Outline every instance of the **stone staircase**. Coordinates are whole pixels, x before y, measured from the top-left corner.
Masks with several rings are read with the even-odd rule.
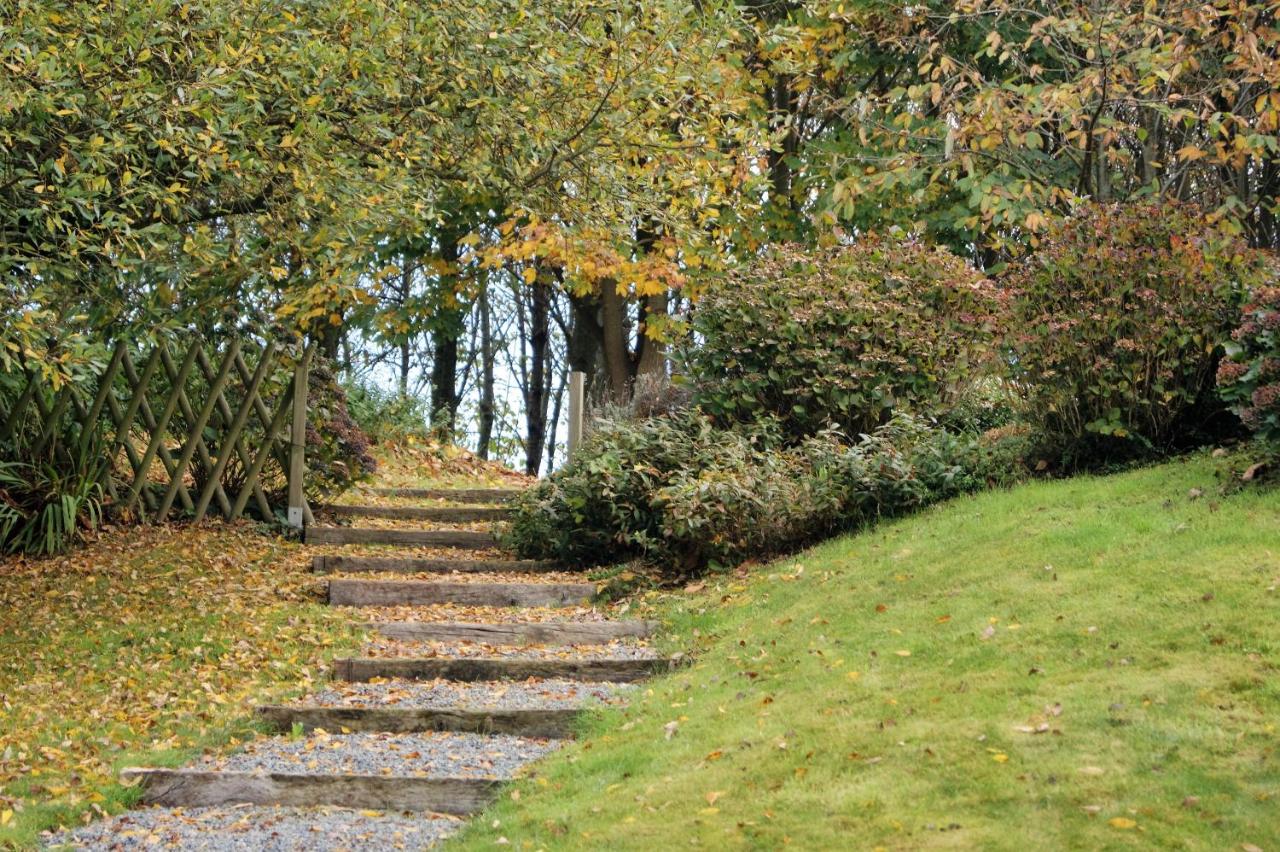
[[[380,496],[402,501],[446,502],[451,505],[333,506],[317,514],[337,523],[308,527],[305,543],[332,546],[362,545],[356,552],[327,552],[313,557],[312,570],[327,578],[329,605],[349,608],[368,633],[362,654],[334,660],[330,687],[295,704],[259,706],[256,716],[281,735],[251,743],[241,753],[209,758],[184,769],[136,768],[123,771],[125,782],[141,784],[144,803],[182,809],[267,806],[272,834],[304,832],[319,807],[327,824],[350,808],[355,821],[387,815],[398,832],[415,814],[465,816],[486,807],[506,780],[574,734],[574,718],[588,702],[623,703],[629,684],[673,665],[646,645],[656,626],[641,620],[606,620],[589,604],[596,587],[581,574],[550,563],[515,559],[497,551],[497,541],[488,529],[440,527],[449,524],[488,524],[506,517],[502,504],[515,492],[495,489],[382,489]],[[433,840],[449,832],[447,827],[426,831],[417,838]],[[449,549],[443,556],[405,549]],[[319,840],[296,848],[329,848]]]

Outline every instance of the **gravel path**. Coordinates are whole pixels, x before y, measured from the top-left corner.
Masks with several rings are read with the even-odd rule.
[[[250,852],[321,852],[358,849],[367,852],[426,848],[459,829],[464,823],[454,818],[332,808],[237,807],[176,809],[164,808],[142,808],[50,837],[45,848],[69,848],[101,850],[168,849]]]
[[[358,707],[397,707],[427,709],[461,708],[476,709],[570,709],[597,704],[623,705],[635,687],[629,684],[591,683],[559,679],[532,679],[522,682],[488,682],[462,683],[443,680],[427,681],[391,681],[380,683],[335,683],[330,687],[307,696],[296,703],[303,705]]]
[[[301,739],[269,738],[247,743],[243,751],[223,756],[207,756],[194,768],[239,771],[284,772],[302,774],[342,774],[505,779],[513,777],[522,766],[556,749],[557,742],[506,735],[484,735],[457,733],[394,734],[378,733],[331,734],[316,732]]]
[[[642,644],[644,640],[613,640],[607,643],[584,645],[496,645],[472,642],[413,641],[386,638],[374,638],[366,643],[361,656],[377,658],[406,657],[423,658],[459,658],[498,657],[516,659],[594,660],[603,659],[656,659],[659,655],[655,650]]]

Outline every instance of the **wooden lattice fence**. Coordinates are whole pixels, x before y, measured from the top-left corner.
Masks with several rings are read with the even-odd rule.
[[[39,460],[57,451],[77,457],[91,456],[102,463],[95,466],[106,498],[104,509],[116,517],[159,523],[177,514],[199,520],[213,511],[230,520],[251,512],[264,520],[283,514],[294,527],[311,520],[303,495],[307,386],[312,347],[240,340],[217,344],[191,334],[185,341],[135,346],[123,339],[117,342],[104,366],[90,377],[52,389],[39,374],[27,374],[24,388],[7,413],[0,413],[0,450]]]

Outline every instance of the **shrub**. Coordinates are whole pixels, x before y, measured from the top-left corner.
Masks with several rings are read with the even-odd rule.
[[[777,424],[721,430],[700,413],[685,411],[641,422],[602,422],[563,469],[517,499],[509,541],[522,556],[594,563],[639,557],[657,565],[670,577],[689,575],[706,566],[731,563],[796,547],[821,536],[1017,476],[1013,461],[997,442],[984,442],[973,434],[954,434],[901,415],[850,446],[839,433],[829,429],[792,445],[783,445]]]
[[[982,276],[951,252],[909,241],[869,236],[852,245],[823,250],[791,246],[778,249],[715,283],[696,307],[691,322],[696,341],[684,358],[698,404],[721,423],[750,422],[764,415],[777,417],[792,440],[834,425],[851,435],[871,431],[896,411],[935,412],[945,408],[991,353],[997,305],[996,291]]]
[[[1243,308],[1241,321],[1226,345],[1227,358],[1219,365],[1217,380],[1221,395],[1232,407],[1246,427],[1270,444],[1280,448],[1280,285],[1257,288]]]
[[[1092,206],[1052,224],[1035,253],[1000,278],[1011,299],[1007,343],[1014,379],[1025,395],[1026,412],[1042,437],[1047,452],[1060,453],[1069,465],[1081,465],[1166,451],[1196,438],[1222,408],[1211,392],[1221,341],[1230,329],[1240,294],[1266,269],[1261,255],[1219,231],[1189,207],[1174,205]]]
[[[407,396],[359,380],[343,382],[348,410],[352,418],[369,437],[375,443],[394,442],[399,443],[410,437],[426,441],[431,437],[429,404],[416,396]]]
[[[308,496],[315,500],[321,500],[343,491],[375,472],[377,464],[371,453],[369,438],[351,416],[347,408],[345,393],[327,364],[315,363],[310,373],[308,400],[308,420],[306,434],[306,455]]]

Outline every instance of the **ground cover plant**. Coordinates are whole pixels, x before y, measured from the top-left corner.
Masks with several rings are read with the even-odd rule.
[[[692,667],[652,682],[630,708],[594,717],[580,742],[550,759],[472,826],[450,849],[487,849],[504,840],[514,849],[827,848],[839,842],[866,848],[1154,848],[1270,849],[1280,843],[1280,788],[1276,620],[1280,610],[1280,514],[1274,489],[1219,495],[1218,467],[1230,461],[1197,456],[1119,475],[1039,482],[957,499],[786,559],[651,597],[652,614],[668,620],[670,646],[691,652]]]
[[[1218,368],[1218,384],[1223,396],[1233,407],[1245,426],[1274,448],[1280,450],[1280,286],[1265,286],[1251,293],[1242,311],[1242,320],[1226,345],[1228,357]]]

